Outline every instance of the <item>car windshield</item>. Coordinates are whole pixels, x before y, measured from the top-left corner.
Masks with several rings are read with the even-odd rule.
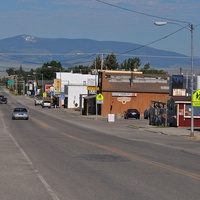
[[[25,108],[16,108],[15,107],[14,112],[27,112],[27,109]]]
[[[128,112],[137,112],[137,110],[135,109],[129,109]]]

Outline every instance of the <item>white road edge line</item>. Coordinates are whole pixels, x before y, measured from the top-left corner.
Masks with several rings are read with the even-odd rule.
[[[45,180],[42,175],[39,174],[38,170],[37,170],[33,168],[33,164],[27,155],[17,142],[13,136],[9,133],[8,133],[10,137],[13,141],[14,143],[19,149],[22,154],[25,158],[28,164],[28,166],[29,164],[31,168],[42,183],[45,187],[48,193],[52,198],[54,200],[60,200],[56,194],[53,190]]]

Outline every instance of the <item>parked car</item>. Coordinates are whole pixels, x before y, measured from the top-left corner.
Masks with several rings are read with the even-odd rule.
[[[51,101],[47,100],[44,100],[41,105],[43,109],[44,108],[46,107],[51,108]]]
[[[14,108],[14,110],[12,112],[12,117],[13,121],[15,119],[24,119],[28,120],[29,118],[29,112],[26,108],[20,107],[16,107],[18,108]]]
[[[40,105],[42,105],[43,99],[36,99],[34,100],[35,106]]]
[[[140,112],[136,109],[127,109],[127,111],[125,111],[124,115],[124,119],[135,118],[136,119],[140,119]]]
[[[149,109],[146,109],[144,112],[144,119],[149,119],[150,114]]]
[[[5,97],[2,95],[0,95],[0,100],[3,98]]]
[[[0,99],[0,104],[7,104],[7,99],[8,98],[4,97]]]

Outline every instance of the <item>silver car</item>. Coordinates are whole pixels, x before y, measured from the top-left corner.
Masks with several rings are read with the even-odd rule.
[[[26,108],[20,107],[16,108],[15,107],[13,111],[12,112],[12,117],[13,121],[15,119],[24,119],[28,120],[29,118],[29,112]]]

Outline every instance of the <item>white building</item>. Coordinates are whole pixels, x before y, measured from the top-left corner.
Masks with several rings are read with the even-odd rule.
[[[56,79],[61,79],[61,93],[64,94],[65,94],[65,106],[66,104],[67,108],[71,108],[80,107],[80,95],[87,95],[88,93],[87,87],[90,86],[97,86],[98,75],[82,74],[75,73],[61,72],[56,72]],[[95,81],[96,79],[96,83],[95,85]]]

